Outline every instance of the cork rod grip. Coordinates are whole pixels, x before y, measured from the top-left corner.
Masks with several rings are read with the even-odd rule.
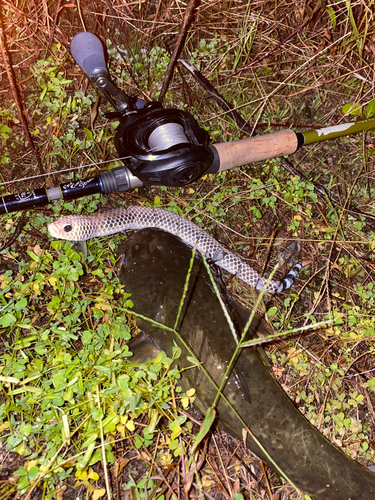
[[[297,150],[298,144],[297,136],[295,132],[291,130],[286,130],[268,134],[249,138],[241,140],[223,143],[218,143],[213,146],[216,150],[220,160],[219,172],[251,163],[268,159],[279,156],[288,155],[293,153]]]

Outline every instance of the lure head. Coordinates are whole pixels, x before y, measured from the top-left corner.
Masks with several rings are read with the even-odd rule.
[[[72,216],[63,217],[53,222],[48,225],[48,232],[53,238],[72,241],[84,241],[92,238],[96,236],[96,225],[92,217],[82,216]]]

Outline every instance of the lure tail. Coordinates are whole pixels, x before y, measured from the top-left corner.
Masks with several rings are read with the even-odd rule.
[[[286,277],[282,280],[281,281],[281,285],[279,286],[283,287],[277,291],[282,292],[288,289],[293,285],[296,278],[303,265],[302,263],[297,263],[288,273]]]

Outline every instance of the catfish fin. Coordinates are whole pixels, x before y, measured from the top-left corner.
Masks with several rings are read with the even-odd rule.
[[[143,332],[139,334],[129,342],[129,349],[134,355],[128,360],[136,364],[140,364],[155,359],[161,351],[155,344],[151,336]]]

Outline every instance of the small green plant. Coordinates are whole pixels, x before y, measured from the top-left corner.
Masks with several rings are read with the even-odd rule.
[[[125,491],[131,490],[133,494],[137,500],[145,500],[149,499],[151,495],[159,494],[158,497],[161,500],[165,500],[165,495],[160,493],[162,492],[162,488],[155,479],[148,479],[147,476],[136,482],[131,475],[130,479],[125,487]]]
[[[8,336],[0,361],[0,381],[3,397],[0,407],[0,427],[7,449],[24,457],[26,461],[15,473],[20,494],[24,493],[38,483],[43,482],[52,496],[58,482],[72,475],[91,484],[87,476],[89,468],[100,460],[113,463],[112,443],[116,432],[124,434],[136,429],[134,421],[139,414],[161,407],[167,412],[166,404],[171,398],[171,380],[179,377],[178,371],[170,368],[171,360],[162,354],[151,363],[133,366],[126,341],[131,337],[125,311],[132,306],[131,300],[113,276],[111,271],[93,267],[89,274],[94,281],[100,275],[100,289],[85,296],[77,283],[84,270],[78,254],[67,244],[52,242],[52,249],[42,252],[37,248],[29,251],[30,261],[16,277],[9,271],[0,277],[2,312],[0,326],[0,334]],[[99,266],[114,259],[111,252],[109,256],[99,247],[95,247]],[[142,446],[149,446],[154,436],[150,427],[148,432],[136,435]],[[101,439],[98,429],[102,429],[105,442],[105,458],[99,443]],[[38,323],[31,321],[28,311],[36,311]]]

